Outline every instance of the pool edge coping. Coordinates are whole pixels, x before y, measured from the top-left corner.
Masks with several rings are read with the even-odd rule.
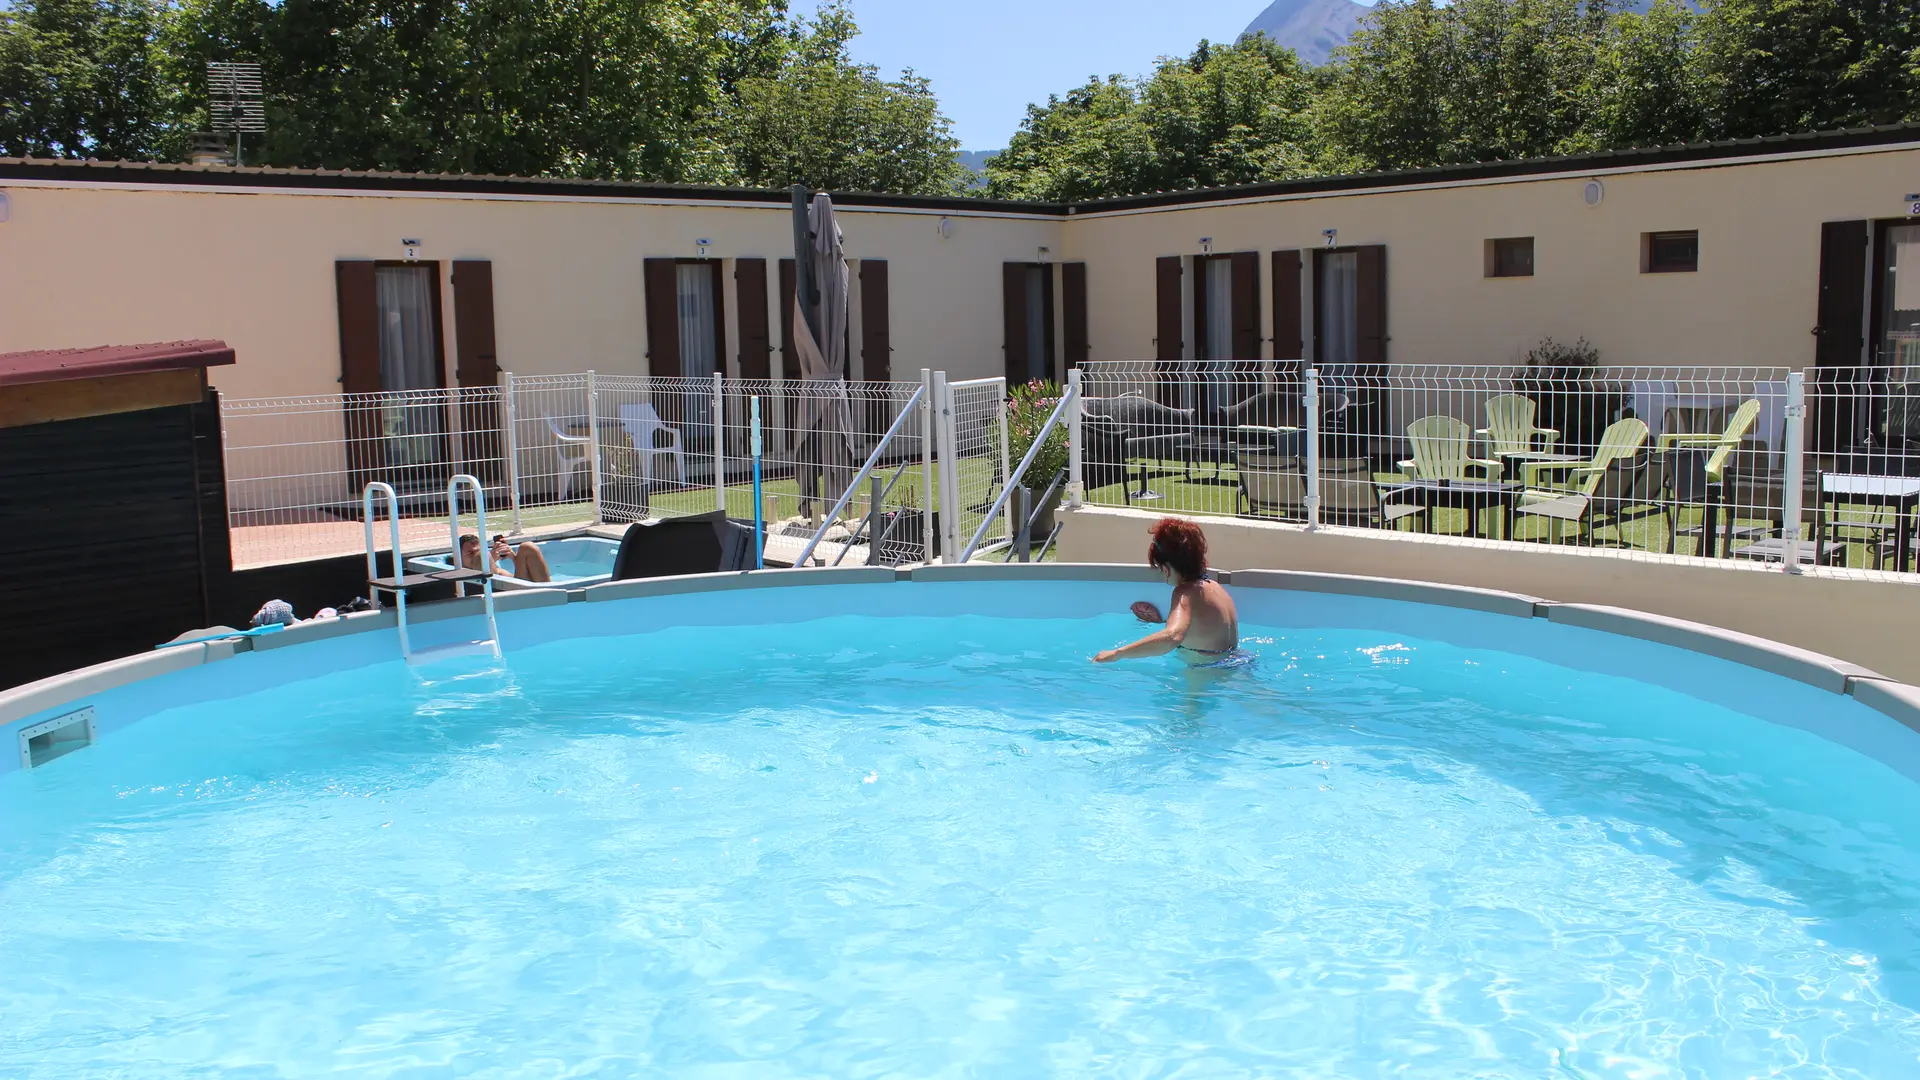
[[[1553,602],[1519,593],[1433,582],[1287,570],[1222,570],[1214,575],[1230,587],[1330,594],[1456,608],[1516,618],[1544,618],[1553,623],[1636,639],[1714,657],[1849,697],[1920,734],[1920,689],[1844,660],[1719,627],[1622,608]],[[888,567],[848,567],[746,571],[628,580],[574,589],[505,590],[495,595],[495,611],[508,612],[589,603],[753,589],[859,584],[1012,581],[1091,581],[1159,583],[1159,572],[1138,564],[1066,563],[970,563]],[[0,729],[102,693],[252,651],[267,651],[395,627],[395,610],[391,608],[301,624],[273,634],[160,649],[77,669],[0,692]],[[470,597],[410,605],[410,621],[426,624],[480,613],[482,600]]]

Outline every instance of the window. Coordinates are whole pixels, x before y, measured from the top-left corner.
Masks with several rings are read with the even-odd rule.
[[[1526,277],[1534,275],[1534,239],[1530,237],[1488,239],[1485,252],[1485,274],[1489,277]]]
[[[1642,234],[1642,273],[1665,273],[1696,272],[1698,259],[1698,231],[1655,232]]]

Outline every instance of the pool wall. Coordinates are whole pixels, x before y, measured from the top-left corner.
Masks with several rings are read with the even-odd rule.
[[[1364,628],[1531,656],[1564,666],[1659,684],[1839,742],[1920,781],[1920,690],[1833,657],[1701,624],[1600,605],[1556,603],[1511,592],[1421,582],[1288,571],[1222,571],[1247,623],[1258,626]],[[509,651],[573,637],[645,633],[679,626],[792,623],[841,614],[912,616],[981,614],[1028,618],[1083,618],[1122,610],[1126,602],[1165,588],[1157,574],[1137,565],[1061,564],[974,565],[776,570],[625,581],[571,590],[534,590],[496,594],[502,647]],[[0,693],[0,775],[19,768],[18,729],[91,705],[101,739],[153,712],[399,659],[395,612],[390,609],[295,626],[273,635],[165,649],[88,667]],[[471,637],[479,598],[410,605],[409,633],[420,647]],[[986,584],[1042,583],[1049,589],[986,588]],[[1545,624],[1516,634],[1516,619]],[[1789,681],[1750,678],[1754,669]]]
[[[1212,517],[1203,519],[1214,564],[1244,569],[1267,568],[1364,575],[1519,592],[1569,604],[1612,605],[1730,629],[1851,660],[1895,679],[1920,685],[1920,650],[1913,647],[1920,622],[1920,575],[1868,576],[1859,571],[1810,567],[1798,574],[1785,573],[1779,565],[1740,560],[1670,556],[1531,542],[1510,542],[1338,526],[1308,530],[1304,525],[1259,519]],[[1100,563],[1143,559],[1146,527],[1163,514],[1147,510],[1091,507],[1067,511],[1058,556],[1063,561]]]

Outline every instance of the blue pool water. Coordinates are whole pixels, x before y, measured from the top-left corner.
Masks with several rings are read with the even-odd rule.
[[[1889,1077],[1914,1075],[1920,1056],[1920,785],[1840,744],[1651,684],[1381,629],[1247,625],[1252,667],[1195,677],[1168,660],[1096,669],[1086,656],[1136,633],[1131,619],[840,618],[753,627],[715,625],[510,648],[505,664],[414,670],[394,661],[154,714],[43,770],[0,776],[0,1076],[792,1076]],[[1856,704],[1779,681],[1767,694],[1783,703]],[[1516,635],[1559,629],[1512,619]]]
[[[541,552],[548,561],[551,579],[549,585],[578,587],[607,581],[611,576],[620,541],[596,537],[571,537],[537,542]],[[409,564],[418,570],[448,570],[453,565],[451,556],[445,553],[408,558]],[[516,585],[531,586],[537,584],[503,572],[497,579]]]

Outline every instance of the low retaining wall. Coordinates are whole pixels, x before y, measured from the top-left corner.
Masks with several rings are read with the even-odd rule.
[[[1836,578],[1816,573],[1786,574],[1777,566],[1722,560],[1638,560],[1612,552],[1531,544],[1465,544],[1440,538],[1348,528],[1307,529],[1284,523],[1209,517],[1195,519],[1206,529],[1213,565],[1228,569],[1278,569],[1450,584],[1524,594],[1548,601],[1626,609],[1725,629],[1844,659],[1910,684],[1920,682],[1920,589],[1907,583]],[[1145,559],[1146,528],[1163,514],[1140,510],[1085,508],[1067,513],[1058,546],[1060,560],[1076,562],[1138,562]]]

